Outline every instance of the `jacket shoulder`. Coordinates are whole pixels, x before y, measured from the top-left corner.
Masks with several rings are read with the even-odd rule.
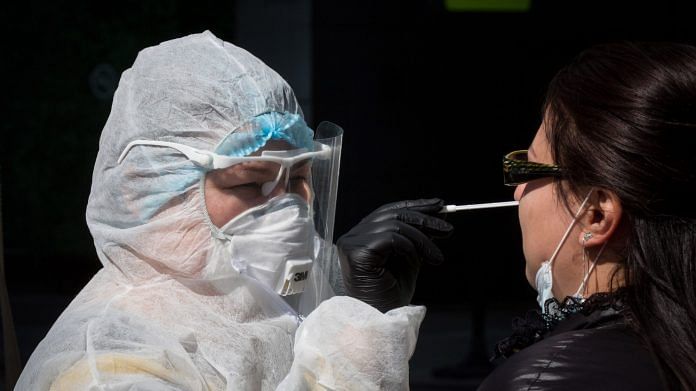
[[[479,391],[498,390],[615,390],[620,389],[643,390],[659,390],[664,388],[656,365],[648,349],[642,345],[637,335],[624,325],[612,325],[605,327],[567,331],[542,340],[522,350],[504,362],[489,375],[480,386]]]

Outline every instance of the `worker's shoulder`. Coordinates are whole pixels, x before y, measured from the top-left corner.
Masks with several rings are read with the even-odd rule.
[[[622,324],[603,327],[568,331],[548,337],[520,351],[504,362],[484,381],[479,390],[613,390],[620,389],[643,390],[662,390],[658,369],[649,352],[635,333]]]

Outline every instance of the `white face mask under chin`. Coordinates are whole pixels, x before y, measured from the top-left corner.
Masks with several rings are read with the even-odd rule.
[[[567,239],[569,235],[586,205],[592,192],[592,189],[584,199],[574,217],[556,248],[550,259],[543,262],[536,274],[535,279],[536,289],[538,293],[537,300],[542,312],[546,312],[545,303],[550,299],[554,297],[552,290],[553,286],[553,279],[552,266],[561,248]],[[577,291],[573,296],[581,301],[583,300],[582,293],[588,278],[592,272],[599,257],[604,249],[605,244],[599,251],[585,275]]]
[[[314,250],[314,225],[307,202],[302,198],[294,194],[288,194],[271,199],[264,204],[248,210],[231,220],[220,229],[228,242],[232,266],[241,274],[248,275],[282,296],[290,295],[302,292],[312,266]]]

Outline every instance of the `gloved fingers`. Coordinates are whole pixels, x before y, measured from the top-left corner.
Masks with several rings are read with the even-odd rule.
[[[386,250],[382,255],[383,264],[381,266],[391,269],[396,265],[390,265],[393,267],[389,267],[388,262],[392,262],[396,259],[402,262],[406,262],[410,270],[417,272],[420,267],[422,257],[417,245],[411,240],[397,231],[385,231],[376,235],[382,236],[385,242],[390,244],[382,249]],[[395,255],[396,257],[390,256]]]
[[[439,249],[429,237],[419,230],[405,223],[399,222],[399,233],[411,241],[414,245],[420,257],[430,264],[438,265],[444,262],[444,256],[440,249]]]
[[[401,209],[406,209],[416,211],[423,213],[432,214],[439,212],[442,208],[444,204],[444,200],[437,198],[433,198],[429,199],[405,200],[382,205],[370,214],[380,213],[386,211]]]
[[[351,263],[352,268],[357,272],[371,272],[378,268],[384,268],[392,255],[407,258],[410,264],[418,261],[412,259],[420,257],[417,247],[407,238],[399,233],[397,229],[390,230],[382,227],[369,232],[365,232],[358,234],[348,234],[340,238],[337,244],[340,252],[350,254],[349,258],[356,260],[371,260],[367,263],[355,262]]]
[[[371,241],[370,236],[380,233],[387,232],[394,232],[408,239],[413,245],[419,257],[432,264],[441,264],[444,260],[444,256],[441,251],[432,241],[429,237],[419,230],[399,220],[387,220],[389,221],[363,223],[355,227],[347,234],[354,238],[346,238],[346,240],[356,241]],[[403,242],[395,242],[393,243],[371,243],[374,245],[379,245],[378,247],[385,250],[390,248],[394,251],[393,245],[397,245]],[[355,237],[360,237],[356,240]]]
[[[398,220],[406,223],[422,231],[431,237],[441,238],[445,238],[450,236],[454,228],[451,224],[437,217],[406,209],[396,209],[372,214],[370,222],[382,222],[390,220]]]

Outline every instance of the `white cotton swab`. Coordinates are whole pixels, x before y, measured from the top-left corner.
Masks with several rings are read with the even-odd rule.
[[[514,206],[518,206],[520,202],[516,201],[507,201],[509,202],[504,202],[484,203],[480,204],[458,205],[446,205],[441,209],[439,213],[451,213],[459,211],[468,210],[481,209],[494,208]]]

